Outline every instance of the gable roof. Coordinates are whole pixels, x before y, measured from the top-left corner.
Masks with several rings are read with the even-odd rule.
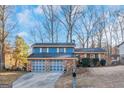
[[[33,47],[75,47],[75,43],[36,43],[31,46]]]
[[[75,49],[75,52],[106,52],[106,50],[102,48],[79,48]]]

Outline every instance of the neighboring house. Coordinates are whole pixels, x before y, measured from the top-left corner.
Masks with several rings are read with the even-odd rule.
[[[4,58],[5,59],[5,68],[10,68],[11,69],[14,64],[14,62],[15,62],[13,58],[13,48],[11,48],[9,44],[5,43],[5,46],[4,46],[4,53],[5,53],[5,56],[4,56],[5,58]],[[1,54],[0,54],[0,63],[1,63]],[[0,52],[1,53],[1,52]]]
[[[5,56],[5,68],[9,68],[10,69],[15,65],[15,61],[13,57],[13,49],[14,48],[10,47],[10,45],[6,43],[5,46],[4,50]]]
[[[117,46],[118,48],[120,59],[120,63],[123,64],[124,64],[124,42],[123,42]]]
[[[0,68],[2,64],[1,61],[1,51],[0,53]]]
[[[102,58],[107,60],[108,62],[106,54],[106,50],[102,48],[76,48],[75,51],[75,55],[80,57],[80,61],[82,58],[87,58],[85,57],[92,58],[97,58],[102,59]]]
[[[35,43],[37,44],[33,44],[32,47],[32,53],[28,58],[30,64],[28,65],[32,67],[31,68],[27,70],[30,70],[36,72],[47,72],[52,71],[50,72],[54,71],[52,72],[60,71],[64,71],[64,69],[68,70],[71,69],[71,71],[73,67],[76,66],[75,63],[77,58],[75,57],[74,56],[74,50],[75,44],[73,43]]]
[[[111,59],[111,64],[120,64],[120,57],[118,49],[118,47],[113,47],[112,50],[112,54],[110,55]]]

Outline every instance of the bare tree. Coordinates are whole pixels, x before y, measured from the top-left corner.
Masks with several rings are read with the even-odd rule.
[[[13,12],[13,8],[14,7],[10,6],[1,5],[0,8],[0,40],[1,54],[0,52],[1,56],[0,70],[3,70],[5,66],[5,52],[4,51],[5,41],[9,34],[12,32],[16,25],[17,24],[10,21],[10,17],[11,17]]]
[[[85,39],[85,37],[83,29],[82,24],[77,24],[79,25],[76,25],[74,32],[77,37],[77,39],[79,42],[80,47],[84,48],[86,44]]]
[[[114,16],[117,18],[119,29],[121,33],[121,36],[120,34],[121,38],[121,42],[123,42],[124,40],[124,10],[123,9],[119,9],[119,10],[114,12]]]
[[[81,16],[79,23],[80,25],[81,23],[82,31],[85,35],[84,37],[83,35],[83,40],[84,38],[85,36],[85,40],[83,41],[84,43],[84,45],[85,43],[87,48],[88,48],[90,44],[89,43],[91,38],[91,47],[95,47],[95,41],[94,43],[95,38],[94,37],[97,31],[96,31],[98,28],[97,24],[98,26],[100,19],[101,21],[101,16],[98,16],[96,12],[95,7],[91,6],[86,6],[88,7],[84,7],[86,8],[82,11]],[[82,37],[81,35],[80,37]]]
[[[73,41],[72,38],[73,33],[75,26],[77,20],[78,20],[80,13],[80,8],[82,7],[78,6],[69,5],[67,6],[61,6],[61,10],[60,14],[61,16],[60,17],[56,16],[57,19],[62,23],[63,27],[65,27],[67,33],[66,38],[66,42],[72,42]]]
[[[41,6],[45,20],[44,19],[43,26],[44,28],[48,34],[48,36],[49,42],[55,43],[53,42],[58,42],[58,34],[59,22],[56,17],[57,16],[57,12],[56,11],[58,7],[59,6],[55,6],[49,5],[51,6]]]

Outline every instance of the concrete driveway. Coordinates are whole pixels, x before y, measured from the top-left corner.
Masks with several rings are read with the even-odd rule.
[[[57,80],[62,74],[62,73],[57,72],[59,73],[52,73],[54,72],[48,73],[36,73],[32,72],[27,74],[26,74],[21,77],[14,82],[13,84],[13,88],[54,88],[54,85]]]

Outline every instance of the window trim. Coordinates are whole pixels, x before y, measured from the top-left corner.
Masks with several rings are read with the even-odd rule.
[[[40,53],[42,53],[42,48],[40,48]]]
[[[59,53],[65,53],[64,48],[59,48]],[[63,49],[63,52],[60,52],[60,49]]]
[[[47,53],[48,51],[48,49],[46,48],[42,48],[42,53],[43,53]],[[43,49],[46,49],[45,52],[44,51]]]

